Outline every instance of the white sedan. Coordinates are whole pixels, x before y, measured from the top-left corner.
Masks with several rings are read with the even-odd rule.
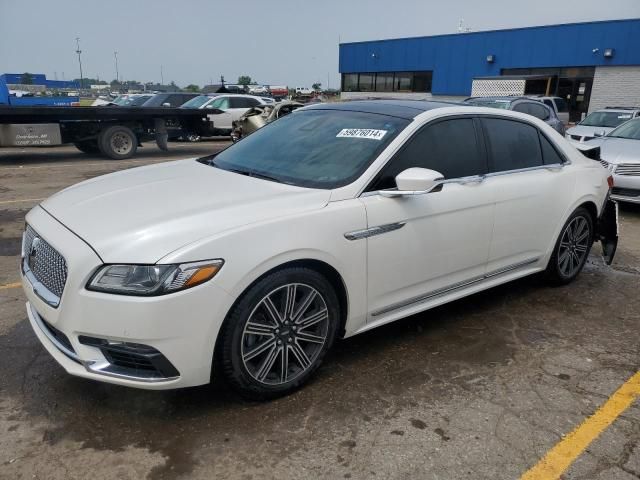
[[[270,124],[216,155],[131,169],[85,181],[47,199],[28,213],[23,245],[22,278],[31,326],[46,349],[72,375],[133,387],[166,389],[206,384],[213,375],[224,375],[238,391],[251,398],[272,398],[290,392],[310,379],[334,341],[536,272],[544,272],[552,282],[564,285],[577,277],[595,240],[602,240],[606,260],[611,262],[617,241],[616,205],[608,199],[611,179],[599,162],[584,157],[541,120],[515,112],[430,102],[386,100],[314,105],[297,111]]]

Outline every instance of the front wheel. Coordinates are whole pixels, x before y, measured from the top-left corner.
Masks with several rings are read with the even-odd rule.
[[[574,280],[583,268],[593,243],[594,233],[594,228],[592,216],[585,208],[580,207],[569,217],[562,229],[551,257],[546,272],[548,277],[554,284],[567,284]]]
[[[318,368],[335,338],[340,318],[340,308],[337,296],[331,284],[317,271],[295,267],[281,270],[264,277],[246,291],[229,314],[221,332],[221,363],[226,377],[232,386],[247,398],[263,400],[274,398],[290,393],[305,383]]]

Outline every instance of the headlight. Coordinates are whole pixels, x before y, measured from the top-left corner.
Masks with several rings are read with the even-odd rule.
[[[220,259],[205,261],[166,265],[105,265],[96,272],[88,283],[86,289],[117,294],[147,296],[162,295],[193,287],[209,280],[215,276],[225,262]]]

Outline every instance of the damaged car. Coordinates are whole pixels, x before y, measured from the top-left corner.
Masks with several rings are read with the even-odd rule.
[[[233,127],[231,137],[234,142],[238,141],[239,139],[252,133],[275,120],[286,115],[305,105],[294,101],[286,101],[273,104],[260,105],[250,109],[241,116],[238,120],[233,122]]]

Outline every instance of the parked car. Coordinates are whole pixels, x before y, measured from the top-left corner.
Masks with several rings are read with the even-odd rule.
[[[150,165],[87,180],[46,199],[27,214],[21,274],[31,326],[48,352],[71,374],[110,383],[146,389],[180,388],[208,383],[212,375],[222,375],[245,396],[262,399],[284,395],[303,385],[316,370],[337,337],[348,337],[413,314],[537,272],[544,272],[553,283],[568,284],[580,273],[594,240],[602,241],[607,263],[612,261],[617,241],[616,204],[609,200],[610,172],[580,153],[540,119],[515,112],[430,102],[388,100],[322,104],[299,109],[218,153],[203,158]]]
[[[556,115],[563,123],[566,127],[569,122],[569,109],[567,101],[561,97],[547,96],[539,95],[541,96],[535,96],[527,97],[541,102],[548,106],[554,111]]]
[[[256,106],[246,111],[238,120],[233,122],[233,130],[231,136],[234,142],[238,141],[239,139],[252,133],[269,123],[290,113],[299,108],[305,106],[300,102],[286,101],[285,102],[271,103]]]
[[[200,95],[198,93],[176,92],[170,93],[160,93],[153,96],[140,106],[147,107],[179,107],[188,101]]]
[[[110,102],[103,103],[99,106],[110,106],[133,107],[138,107],[143,105],[143,104],[154,96],[154,94],[124,94],[118,96]]]
[[[311,89],[306,87],[296,87],[295,90],[295,96],[309,96],[313,94],[315,92]]]
[[[273,100],[251,95],[233,94],[216,94],[205,99],[201,96],[184,105],[183,108],[196,108],[212,110],[207,116],[212,124],[211,128],[214,135],[231,135],[233,127],[233,122],[239,120],[244,113],[251,108],[260,105],[270,104]]]
[[[262,85],[249,85],[248,88],[248,93],[254,95],[264,95],[269,93],[269,89],[266,86]]]
[[[564,134],[565,128],[564,124],[557,116],[554,110],[536,100],[526,97],[470,97],[463,102],[472,105],[510,110],[531,115],[544,121],[560,134]]]
[[[574,127],[567,130],[565,136],[573,144],[589,141],[599,136],[604,136],[623,123],[631,119],[640,117],[640,108],[626,107],[608,107],[605,109],[595,111],[588,115]]]
[[[288,86],[284,85],[270,85],[269,88],[271,95],[274,99],[281,100],[286,99],[289,95],[289,90]]]
[[[614,200],[633,203],[640,203],[640,118],[637,117],[622,124],[603,137],[586,142],[582,145],[599,146],[601,162],[612,174],[614,183],[611,196]]]

